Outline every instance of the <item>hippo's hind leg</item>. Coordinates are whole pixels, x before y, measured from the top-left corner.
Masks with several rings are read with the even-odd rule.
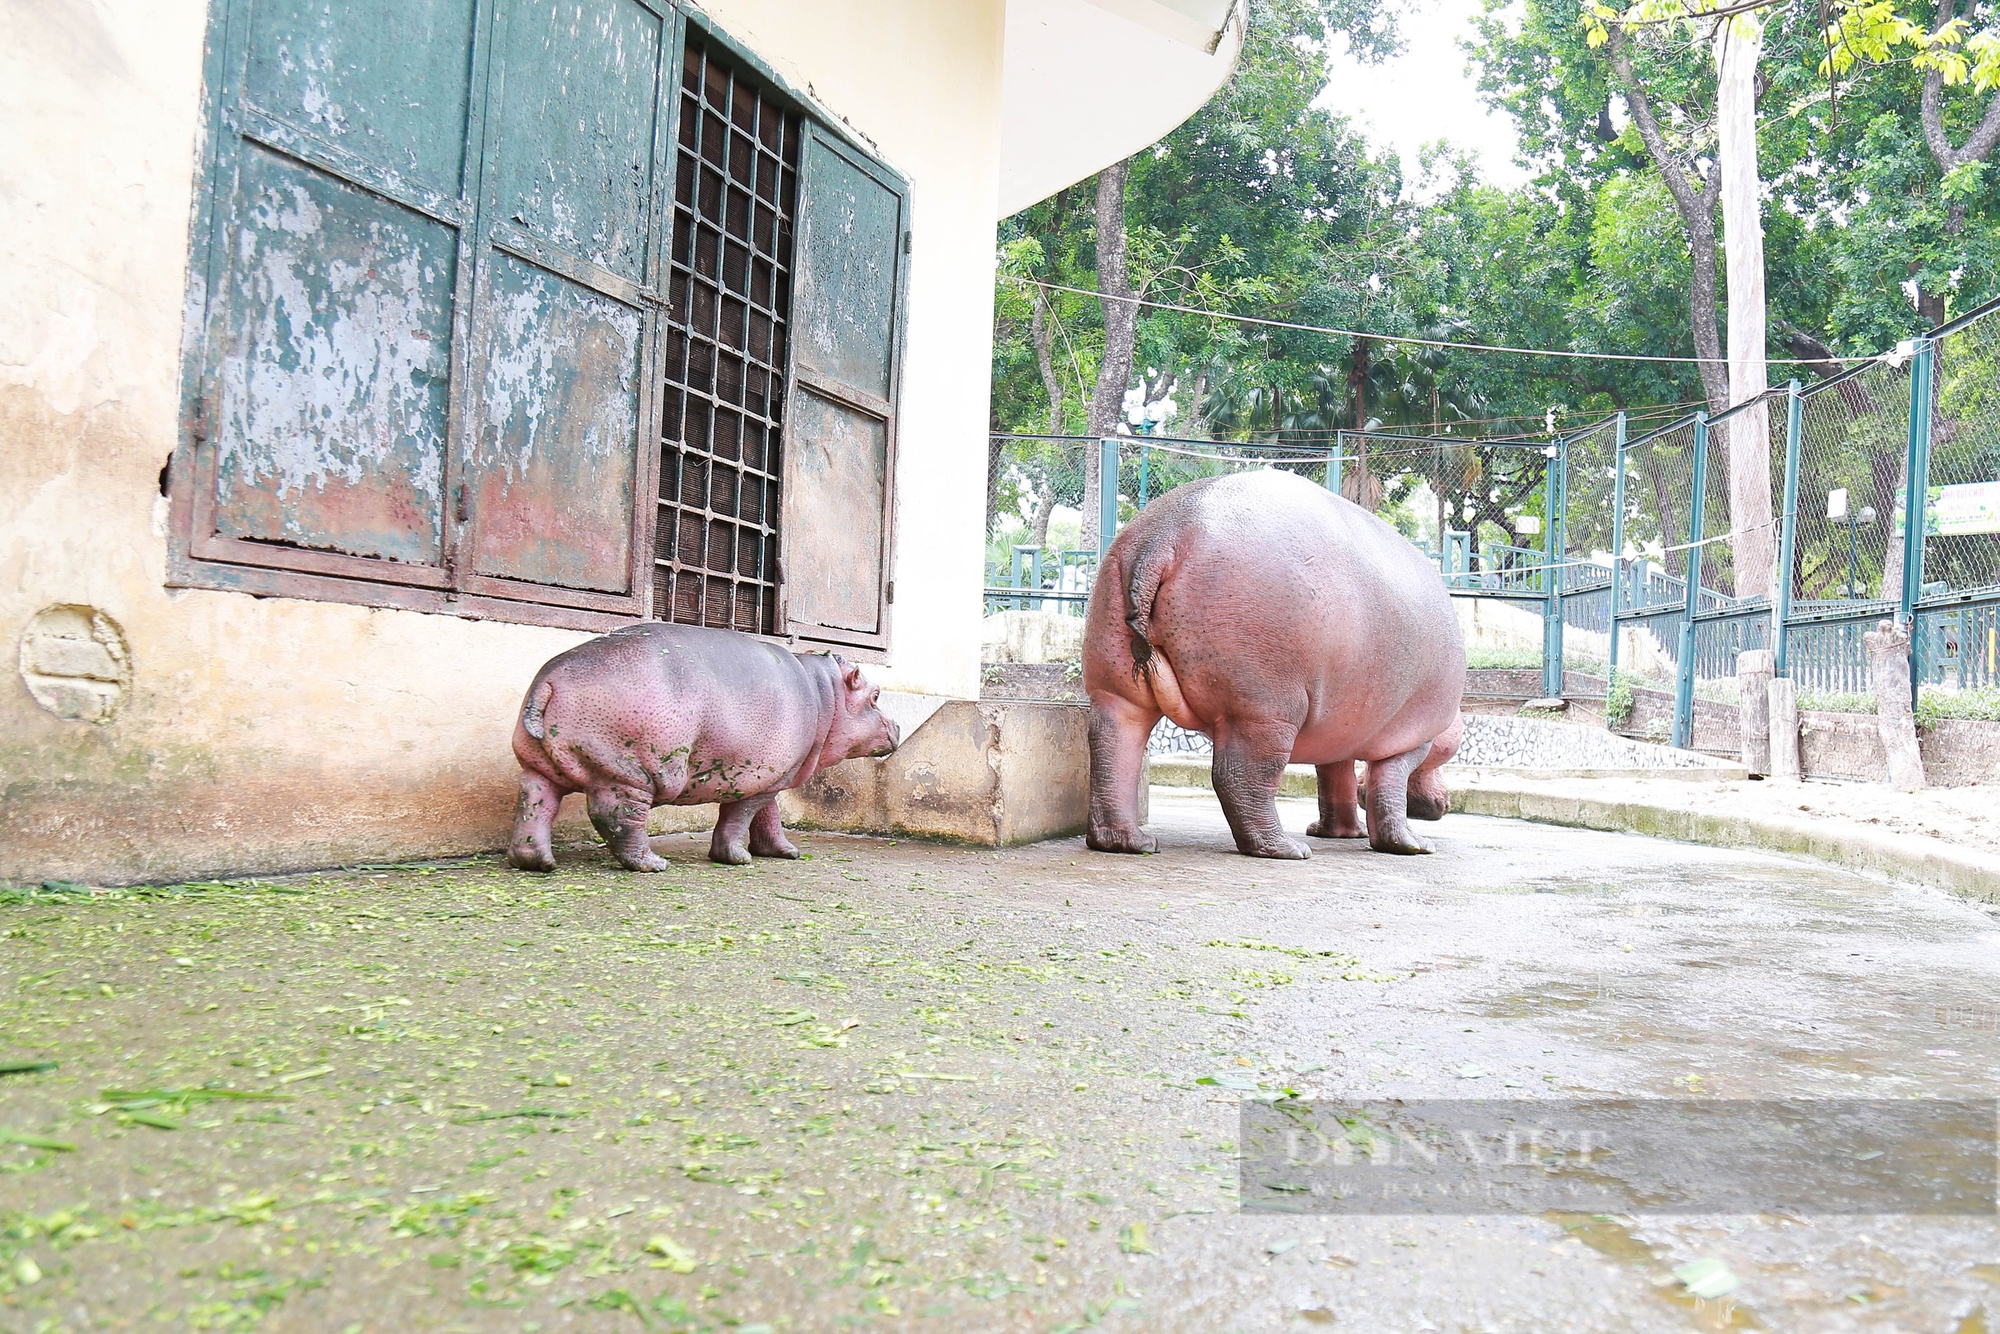
[[[1361,819],[1358,801],[1358,788],[1354,762],[1349,760],[1316,766],[1319,817],[1306,831],[1309,836],[1319,838],[1356,839],[1366,835]]]
[[[608,785],[591,790],[588,797],[588,812],[594,826],[620,864],[628,870],[654,872],[669,870],[669,863],[652,851],[647,835],[646,826],[652,803],[648,792],[637,787]]]
[[[1411,775],[1409,782],[1408,811],[1410,818],[1431,821],[1441,820],[1450,810],[1449,790],[1440,771],[1457,753],[1462,743],[1463,721],[1461,717],[1445,732],[1432,742],[1429,754]]]
[[[1100,852],[1159,852],[1161,841],[1138,826],[1138,785],[1146,781],[1146,745],[1160,716],[1115,693],[1090,697],[1090,824],[1084,833],[1084,843]]]
[[[1376,851],[1403,854],[1432,853],[1433,848],[1415,835],[1408,823],[1408,805],[1410,776],[1426,759],[1432,743],[1427,742],[1399,755],[1369,763],[1366,790],[1368,834],[1371,848]]]
[[[546,776],[525,768],[521,775],[514,829],[508,852],[508,862],[518,869],[540,872],[551,872],[556,868],[551,845],[552,828],[563,794]]]
[[[1161,714],[1147,711],[1120,696],[1108,693],[1092,697],[1089,722],[1090,794],[1086,843],[1092,850],[1127,853],[1156,853],[1158,840],[1140,828],[1137,817],[1139,784],[1144,781],[1147,743]]]
[[[1297,730],[1268,725],[1251,728],[1221,727],[1216,734],[1211,778],[1239,851],[1246,855],[1280,859],[1304,860],[1312,855],[1308,844],[1283,832],[1275,802]]]

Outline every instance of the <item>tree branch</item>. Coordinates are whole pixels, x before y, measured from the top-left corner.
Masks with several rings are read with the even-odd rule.
[[[1668,144],[1655,118],[1650,99],[1633,68],[1626,33],[1621,23],[1610,27],[1609,50],[1611,63],[1626,97],[1633,121],[1639,128],[1642,140],[1686,221],[1700,210],[1699,198],[1688,180],[1682,165]]]
[[[1944,78],[1941,70],[1931,69],[1926,74],[1920,98],[1920,118],[1926,142],[1941,170],[1947,173],[1967,163],[1983,161],[2000,143],[2000,93],[1995,93],[1990,99],[1984,116],[1962,147],[1954,149],[1943,125],[1942,104]],[[1957,0],[1941,0],[1937,15],[1937,25],[1940,29],[1954,19]]]

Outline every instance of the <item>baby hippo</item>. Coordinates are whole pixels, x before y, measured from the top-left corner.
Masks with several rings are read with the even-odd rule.
[[[623,627],[560,654],[544,665],[529,688],[512,742],[523,771],[509,861],[521,870],[552,871],[551,827],[563,795],[584,791],[592,823],[623,867],[658,872],[670,864],[651,850],[645,830],[652,806],[722,803],[708,855],[715,862],[746,865],[753,856],[798,857],[782,828],[775,795],[850,757],[888,755],[900,742],[899,728],[878,709],[880,691],[837,655],[799,654],[735,631],[646,622]]]

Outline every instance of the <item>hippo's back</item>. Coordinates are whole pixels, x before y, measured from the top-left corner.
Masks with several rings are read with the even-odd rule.
[[[1152,603],[1148,639],[1168,658],[1198,716],[1286,715],[1301,723],[1301,753],[1325,746],[1360,754],[1393,745],[1403,750],[1441,733],[1457,715],[1464,684],[1464,654],[1457,618],[1438,571],[1417,548],[1380,517],[1294,474],[1260,469],[1179,487],[1142,513],[1131,527],[1125,561],[1142,569],[1149,554],[1170,551]]]

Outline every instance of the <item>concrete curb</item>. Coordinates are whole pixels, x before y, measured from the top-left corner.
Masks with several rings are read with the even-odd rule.
[[[1807,856],[1836,865],[1942,888],[1962,897],[2000,903],[2000,857],[1915,836],[1832,827],[1829,823],[1772,816],[1726,815],[1690,811],[1649,803],[1610,801],[1494,785],[1453,789],[1451,797],[1453,811],[1615,832],[1627,832],[1693,843]]]
[[[1912,835],[1838,828],[1829,822],[1770,816],[1712,814],[1644,802],[1611,801],[1542,791],[1493,781],[1522,776],[1519,772],[1459,770],[1472,785],[1452,785],[1451,805],[1454,812],[1642,835],[1692,843],[1811,857],[1834,865],[1937,887],[1970,899],[2000,904],[2000,856]],[[1155,758],[1149,764],[1149,781],[1162,785],[1212,788],[1208,764],[1198,759]],[[1285,796],[1316,797],[1313,769],[1289,765],[1280,791]],[[1727,779],[1741,776],[1741,770],[1720,769],[1697,771],[1644,771],[1650,777]],[[1632,771],[1535,772],[1535,778],[1632,777]]]

